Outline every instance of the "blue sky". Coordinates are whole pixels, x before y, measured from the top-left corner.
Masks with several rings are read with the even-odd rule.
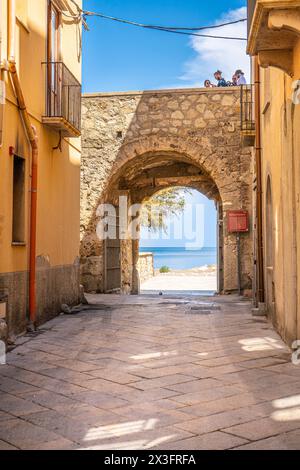
[[[113,22],[108,20],[89,17],[88,22],[91,31],[83,33],[83,92],[144,90],[151,89],[197,87],[201,86],[206,78],[214,80],[213,73],[218,67],[222,70],[226,79],[230,79],[236,68],[243,68],[249,80],[249,60],[245,52],[246,42],[191,37],[146,30]],[[246,0],[199,1],[194,0],[84,0],[84,9],[143,23],[173,26],[185,26],[192,27],[217,24],[246,17]],[[204,246],[216,246],[216,214],[214,203],[196,191],[187,198],[187,203],[204,204],[205,224],[199,228],[204,230]],[[216,30],[224,36],[246,37],[246,23],[241,23]],[[156,246],[181,246],[186,243],[186,239],[166,241],[161,237],[152,243]],[[149,246],[149,242],[143,241],[142,245]],[[192,219],[187,222],[192,225]]]

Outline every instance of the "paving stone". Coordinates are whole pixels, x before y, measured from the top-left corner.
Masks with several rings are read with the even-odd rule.
[[[29,445],[26,446],[26,450],[38,450],[42,451],[55,450],[57,451],[62,450],[77,450],[79,447],[79,445],[67,439],[62,438],[58,438],[60,439],[39,444]]]
[[[176,391],[182,393],[189,393],[198,392],[207,389],[211,389],[222,385],[220,382],[214,379],[199,379],[180,384],[170,385],[167,386],[168,389]]]
[[[11,414],[15,416],[23,416],[31,413],[45,410],[45,408],[31,402],[12,395],[0,392],[0,410]]]
[[[50,439],[53,441],[58,439],[58,435],[68,439],[74,442],[79,442],[82,438],[88,431],[91,426],[86,423],[80,421],[63,415],[55,411],[45,411],[28,415],[26,418],[27,421],[32,424],[47,430],[52,433],[55,433],[54,438]],[[48,438],[45,442],[50,440]]]
[[[289,421],[285,421],[279,422],[271,418],[264,418],[260,419],[247,423],[242,424],[224,429],[226,432],[254,441],[277,435],[295,429],[300,428],[300,416],[299,419]]]
[[[91,428],[86,434],[82,440],[80,450],[119,450],[132,449],[137,450],[148,449],[152,449],[159,445],[159,447],[164,449],[167,444],[175,441],[189,438],[193,436],[191,433],[171,427],[165,427],[158,430],[155,426],[155,420],[148,420],[134,421],[135,420],[112,427],[107,427]],[[240,440],[240,444],[246,441]]]
[[[5,451],[18,450],[18,448],[4,441],[0,440],[0,451]]]
[[[227,386],[225,387],[221,387],[210,389],[205,389],[202,391],[191,393],[186,393],[172,397],[172,400],[188,405],[191,405],[199,403],[203,403],[213,401],[220,399],[224,397],[228,397],[233,395],[237,395],[240,391],[237,386]]]
[[[238,365],[245,368],[258,368],[271,366],[275,366],[275,365],[287,363],[286,359],[285,358],[275,357],[265,357],[263,358],[255,359],[251,359],[247,361],[242,362]]]
[[[11,414],[3,412],[4,411],[0,411],[0,422],[2,421],[6,421],[13,418],[13,416]]]
[[[2,422],[0,424],[0,439],[4,439],[12,445],[17,447],[21,449],[25,449],[29,446],[35,446],[35,445],[52,441],[59,439],[58,435],[43,428],[32,424],[23,420],[12,419],[14,420]]]
[[[179,409],[167,410],[168,409],[162,410],[154,401],[149,403],[141,404],[136,404],[131,406],[114,409],[114,413],[116,413],[121,416],[126,417],[130,419],[155,419],[157,422],[157,427],[162,427],[167,426],[184,421],[187,421],[192,419],[191,415],[183,412]]]
[[[300,450],[300,429],[292,431],[286,433],[282,433],[278,436],[264,439],[241,446],[236,448],[236,450]]]
[[[179,428],[193,433],[199,435],[221,430],[237,424],[249,422],[254,421],[257,417],[261,416],[259,409],[256,414],[253,409],[250,412],[247,408],[235,410],[209,415],[208,416],[190,420],[185,422],[180,422],[175,426]]]
[[[85,382],[85,387],[90,390],[102,392],[112,394],[112,396],[123,396],[127,393],[131,394],[132,390],[134,393],[134,388],[129,387],[129,386],[117,384],[107,380],[101,379],[91,379],[91,378]]]
[[[42,371],[43,375],[50,376],[48,377],[56,378],[69,383],[82,386],[91,378],[89,375],[82,372],[72,371],[63,367],[52,367],[54,368],[45,369]]]
[[[135,388],[142,390],[149,390],[155,388],[167,387],[173,390],[173,387],[169,387],[173,385],[175,386],[179,384],[190,383],[193,378],[194,377],[181,374],[177,374],[173,375],[167,375],[162,377],[135,382],[132,386]],[[175,390],[176,392],[176,387]]]
[[[82,403],[86,403],[102,409],[108,409],[108,410],[127,405],[129,404],[129,401],[119,397],[113,396],[109,394],[106,394],[95,391],[88,391],[82,393],[82,392],[78,394],[74,394],[73,396],[75,400]]]
[[[107,371],[102,369],[100,370],[96,369],[98,370],[93,370],[88,372],[92,377],[99,378],[119,384],[124,385],[130,384],[134,382],[138,382],[140,379],[136,376],[132,374],[122,372],[122,371],[116,373],[114,370],[109,370]]]
[[[185,405],[174,401],[170,399],[166,398],[167,399],[160,399],[155,401],[155,405],[160,409],[165,410],[171,410],[175,409],[179,410],[187,407]]]
[[[273,366],[269,366],[266,370],[269,370],[280,374],[282,373],[283,374],[295,376],[300,379],[300,369],[299,365],[295,365],[291,362],[288,364],[282,364]]]
[[[219,399],[215,401],[209,401],[202,403],[197,402],[195,405],[187,406],[183,409],[184,412],[191,414],[195,416],[206,416],[214,414],[246,407],[259,404],[264,401],[256,397],[251,393],[241,393],[241,394]]]
[[[23,393],[27,393],[29,394],[33,393],[38,390],[38,388],[33,386],[32,385],[21,382],[8,377],[0,376],[0,391],[10,393],[14,395],[18,395]]]

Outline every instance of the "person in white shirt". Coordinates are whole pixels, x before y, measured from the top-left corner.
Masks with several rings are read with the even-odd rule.
[[[238,86],[242,85],[246,85],[247,83],[245,76],[242,70],[238,69],[237,71],[236,69],[235,75],[237,78],[237,84]]]

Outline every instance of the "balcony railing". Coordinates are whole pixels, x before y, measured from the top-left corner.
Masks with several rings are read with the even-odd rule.
[[[255,134],[255,108],[254,99],[255,87],[252,83],[251,85],[245,85],[241,86],[241,128],[243,139],[245,145],[250,146],[254,144]]]
[[[63,62],[48,62],[44,64],[46,72],[46,112],[42,119],[44,123],[62,132],[65,137],[75,137],[80,135],[81,131],[81,85]]]
[[[248,27],[248,35],[249,35],[251,27],[253,17],[257,1],[258,0],[248,0],[247,5],[247,9]]]

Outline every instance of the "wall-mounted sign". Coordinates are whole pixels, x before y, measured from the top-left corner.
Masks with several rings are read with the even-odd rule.
[[[231,233],[237,233],[248,232],[249,230],[249,215],[248,211],[238,210],[234,210],[232,211],[228,211],[227,214],[227,224],[228,232]]]

